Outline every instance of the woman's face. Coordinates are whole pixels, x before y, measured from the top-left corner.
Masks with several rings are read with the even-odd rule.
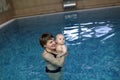
[[[56,48],[56,44],[54,40],[54,38],[53,38],[49,40],[48,40],[45,46],[46,49],[54,50]]]

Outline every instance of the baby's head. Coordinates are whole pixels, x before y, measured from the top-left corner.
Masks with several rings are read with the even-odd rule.
[[[65,42],[65,38],[63,34],[57,34],[56,37],[56,43],[59,44],[63,45]]]

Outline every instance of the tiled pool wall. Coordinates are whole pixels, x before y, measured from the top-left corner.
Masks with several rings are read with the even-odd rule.
[[[4,23],[5,22],[9,20],[14,18],[14,9],[12,5],[12,0],[5,0],[5,1],[3,0],[0,1],[0,4],[2,4],[0,5],[0,9],[1,11],[0,11],[0,24]],[[8,10],[5,10],[3,8],[6,8],[7,7]],[[1,5],[3,5],[3,3],[4,3],[5,6],[4,7],[2,6]],[[4,2],[6,1],[6,5],[5,4]],[[1,3],[3,1],[3,3]],[[7,6],[6,5],[7,5]],[[4,10],[4,11],[3,10]]]
[[[2,13],[0,13],[0,24],[1,24],[15,17],[28,16],[34,15],[45,14],[51,13],[62,12],[64,11],[63,7],[62,3],[63,5],[63,0],[49,0],[51,1],[47,0],[9,0],[9,2],[11,6],[9,10]],[[120,6],[120,0],[102,0],[104,1],[98,0],[76,0],[77,6],[77,10],[86,9],[96,8],[107,7],[116,6]]]
[[[111,7],[106,7],[98,8],[86,9],[82,10],[78,10],[79,12],[82,11],[80,12],[89,11],[98,10],[107,9],[105,11],[113,12],[111,11],[115,12],[117,17],[118,17],[119,14],[116,13],[119,12],[120,8],[120,6],[113,6]],[[4,27],[6,25],[16,20],[17,19],[21,19],[34,17],[41,16],[51,15],[65,13],[74,12],[76,11],[71,11],[67,12],[63,12],[55,13],[40,15],[36,15],[23,17],[15,18],[9,20],[1,24],[0,25],[0,29]]]

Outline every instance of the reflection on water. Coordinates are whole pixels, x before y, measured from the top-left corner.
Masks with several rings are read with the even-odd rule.
[[[114,33],[111,34],[101,40],[102,42],[114,36],[116,34]]]
[[[71,29],[65,29],[64,32],[65,36],[66,34],[66,40],[71,41],[75,40],[79,38],[79,28],[75,27],[77,28]]]
[[[95,31],[95,35],[96,37],[100,37],[105,35],[111,31],[112,31],[112,28],[108,26],[110,25],[104,25],[102,26],[96,26]]]
[[[78,15],[75,13],[66,15],[65,14],[66,26],[64,27],[64,31],[63,32],[66,38],[67,45],[74,45],[79,44],[83,42],[85,40],[87,40],[91,38],[102,38],[100,37],[104,38],[100,41],[104,41],[115,35],[113,32],[114,31],[113,28],[113,24],[110,23],[110,21],[101,21],[95,22],[97,21],[93,22],[88,22],[80,23],[78,20]],[[73,22],[73,24],[70,23]],[[74,44],[73,43],[74,41]]]

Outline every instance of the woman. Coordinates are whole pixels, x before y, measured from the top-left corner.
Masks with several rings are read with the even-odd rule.
[[[59,57],[57,57],[58,54],[52,52],[55,52],[56,47],[56,43],[55,43],[53,35],[52,35],[49,33],[44,33],[46,34],[42,34],[42,36],[40,38],[40,42],[41,46],[45,49],[42,55],[45,60],[47,64],[46,68],[46,72],[50,78],[52,80],[62,80],[62,68],[64,64],[65,58],[65,56]]]

